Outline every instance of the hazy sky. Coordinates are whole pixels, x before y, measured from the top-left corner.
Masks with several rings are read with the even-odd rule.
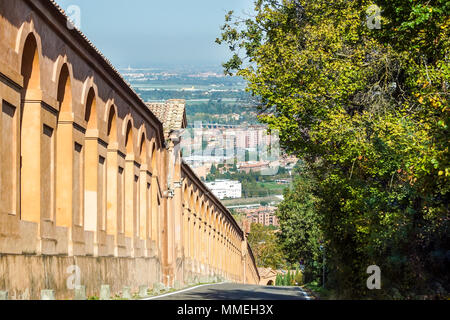
[[[103,0],[56,0],[65,11],[71,5],[78,5],[81,10],[81,29],[88,37],[116,67],[139,67],[165,65],[219,65],[230,56],[226,46],[218,46],[214,41],[220,34],[220,27],[224,22],[224,17],[227,11],[233,10],[237,13],[250,12],[254,0]]]

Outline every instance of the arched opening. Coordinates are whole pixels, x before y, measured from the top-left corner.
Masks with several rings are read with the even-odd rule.
[[[188,249],[189,245],[189,216],[188,212],[189,204],[189,192],[188,187],[185,183],[184,185],[183,196],[183,207],[184,205],[183,212],[183,245],[184,251],[183,249],[184,255],[185,257],[189,257],[189,253]]]
[[[69,228],[73,226],[83,226],[84,211],[82,207],[84,189],[81,187],[84,185],[82,176],[83,170],[83,146],[74,141],[73,132],[72,99],[72,94],[70,74],[67,64],[64,64],[61,69],[58,84],[57,99],[60,106],[58,117],[56,144],[57,173],[56,176],[56,222],[58,226],[63,226]]]
[[[107,132],[109,144],[109,146],[117,142],[117,132],[116,115],[115,110],[113,106],[111,106],[110,111],[108,117],[108,121]]]
[[[192,189],[191,190],[189,198],[189,208],[192,210],[190,211],[194,210],[194,193]]]
[[[150,212],[148,203],[149,201],[149,189],[148,184],[146,162],[147,164],[147,141],[145,133],[142,133],[141,135],[139,151],[140,155],[140,160],[141,166],[139,174],[139,182],[138,184],[139,190],[138,211],[139,209],[138,222],[139,222],[138,227],[141,240],[146,240],[148,237],[149,224],[148,222],[150,219]]]
[[[106,230],[106,194],[105,190],[106,186],[106,158],[99,153],[98,132],[97,122],[98,118],[96,107],[96,95],[94,89],[90,88],[86,101],[85,114],[85,118],[87,129],[84,143],[85,147],[84,156],[85,160],[84,179],[84,185],[85,207],[84,214],[85,230],[94,232]]]
[[[132,125],[131,121],[128,121],[126,132],[126,139],[125,144],[127,155],[131,155],[134,153],[133,146],[133,136]]]
[[[154,245],[158,244],[159,240],[159,212],[158,191],[157,178],[158,174],[157,167],[156,162],[157,164],[157,151],[155,143],[153,143],[151,157],[151,170],[152,174],[151,191],[151,238]]]
[[[153,176],[157,177],[159,174],[159,161],[158,156],[159,158],[159,152],[156,143],[154,141],[152,151],[151,168]]]
[[[205,240],[204,235],[205,237],[204,228],[204,222],[205,222],[203,213],[204,211],[204,205],[203,197],[202,197],[200,198],[199,199],[199,209],[198,213],[200,218],[200,221],[197,232],[198,236],[198,253],[197,258],[198,256],[198,260],[202,265],[204,262],[204,256],[205,252],[204,248]]]
[[[198,215],[200,215],[200,199],[198,195],[196,196],[195,205],[195,213]]]
[[[108,146],[106,166],[107,166],[107,186],[106,190],[107,196],[107,208],[106,212],[107,218],[107,234],[115,236],[119,233],[123,233],[123,222],[122,218],[123,214],[122,197],[122,192],[118,192],[121,190],[122,182],[119,178],[120,172],[123,172],[119,167],[118,159],[117,130],[117,123],[114,105],[111,105],[109,111],[107,119],[107,126]],[[116,256],[118,253],[116,250]]]
[[[89,91],[86,103],[85,116],[85,120],[87,124],[87,129],[97,129],[97,122],[98,116],[96,108],[96,96],[95,92],[93,88],[92,87]]]
[[[269,280],[267,284],[267,286],[273,286],[274,284],[273,280]]]
[[[191,211],[190,213],[189,220],[189,240],[188,238],[189,246],[189,255],[190,259],[194,259],[194,241],[195,227],[194,229],[195,223],[195,219],[193,214],[194,208],[194,201],[195,203],[194,192],[192,186],[191,187],[189,199],[189,207]]]
[[[41,129],[41,110],[40,103],[37,99],[40,88],[40,65],[36,39],[32,33],[26,38],[22,59],[21,73],[24,79],[24,86],[22,92],[21,117],[20,126],[20,154],[21,158],[20,165],[20,205],[21,219],[38,223],[40,222],[41,197],[41,160],[39,156],[41,152],[40,148],[41,144],[41,131],[53,144],[53,129],[45,127]],[[51,206],[52,202],[49,197],[47,203]],[[53,209],[50,207],[47,213],[53,212]],[[51,150],[50,157],[54,154]],[[48,177],[52,180],[45,181],[53,181],[52,177]],[[52,171],[46,172],[51,174]]]
[[[138,177],[135,176],[134,151],[132,123],[130,119],[126,125],[125,138],[126,159],[125,168],[125,191],[124,189],[125,197],[125,233],[126,237],[133,238],[138,234],[137,230],[136,201],[136,188]]]
[[[57,99],[60,104],[60,114],[67,113],[72,111],[72,100],[71,83],[69,70],[67,64],[64,64],[61,70],[59,79],[58,84],[58,88]]]
[[[37,48],[37,43],[35,38],[33,34],[29,34],[25,42],[22,58],[21,73],[24,78],[24,85],[22,93],[22,97],[26,99],[27,93],[30,93],[30,90],[36,90],[40,89],[40,71],[39,56]]]
[[[184,187],[183,198],[183,203],[186,209],[190,208],[189,207],[189,194],[188,187],[186,186]]]
[[[208,265],[212,265],[213,260],[212,259],[212,239],[213,235],[212,230],[212,206],[211,208],[209,205],[207,214],[208,228],[207,235],[208,239],[207,244],[207,257],[206,255]]]
[[[139,152],[140,150],[140,158],[141,164],[146,164],[147,162],[147,143],[145,134],[143,133],[141,136],[141,140],[140,147]]]

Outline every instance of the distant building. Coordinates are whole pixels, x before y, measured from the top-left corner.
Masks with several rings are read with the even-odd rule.
[[[261,207],[254,209],[240,209],[235,211],[246,215],[246,218],[249,224],[253,223],[257,223],[266,226],[272,226],[279,227],[279,221],[275,213],[277,207],[267,206]]]
[[[188,164],[193,167],[202,166],[206,164],[210,165],[211,164],[219,164],[224,163],[227,161],[232,162],[234,158],[230,157],[222,156],[192,155],[193,156],[184,157],[183,160]]]
[[[243,162],[238,164],[238,168],[240,172],[244,172],[248,174],[248,173],[253,172],[260,172],[265,169],[268,169],[270,164],[269,162],[254,162],[248,161],[250,162]]]
[[[213,194],[221,200],[228,198],[241,198],[242,196],[242,185],[239,181],[225,180],[215,180],[217,181],[205,183],[207,184],[206,185],[213,193]]]

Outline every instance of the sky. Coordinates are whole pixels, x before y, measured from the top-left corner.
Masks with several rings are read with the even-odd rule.
[[[137,68],[161,66],[197,66],[201,67],[210,66],[219,66],[231,56],[226,45],[220,46],[214,42],[220,34],[226,12],[234,10],[236,14],[243,16],[251,11],[253,0],[102,0],[55,0],[65,10],[74,5],[80,7],[80,24],[81,30],[108,59],[118,68],[132,67]]]

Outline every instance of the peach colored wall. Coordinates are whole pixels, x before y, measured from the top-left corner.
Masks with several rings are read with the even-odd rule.
[[[24,268],[30,265],[38,269],[44,266],[44,256],[52,256],[61,263],[72,257],[83,257],[88,270],[96,268],[96,256],[106,263],[120,265],[123,259],[139,259],[153,263],[142,263],[140,268],[155,268],[154,263],[162,270],[151,279],[170,285],[219,276],[235,281],[258,283],[256,265],[246,262],[249,256],[241,250],[242,232],[229,213],[190,170],[183,169],[180,161],[175,162],[175,142],[165,136],[162,124],[101,54],[76,30],[68,30],[65,18],[49,0],[0,1],[0,133],[1,172],[0,177],[0,250],[4,272],[18,260],[8,255],[33,255],[30,259],[23,258]],[[131,263],[124,276],[128,279],[134,273],[141,274]],[[0,284],[16,287],[14,283],[18,278],[11,276]],[[174,189],[174,197],[168,197],[167,188]],[[187,182],[189,193],[184,193]],[[56,280],[55,285],[61,287],[61,283]],[[244,269],[252,270],[244,274]]]

